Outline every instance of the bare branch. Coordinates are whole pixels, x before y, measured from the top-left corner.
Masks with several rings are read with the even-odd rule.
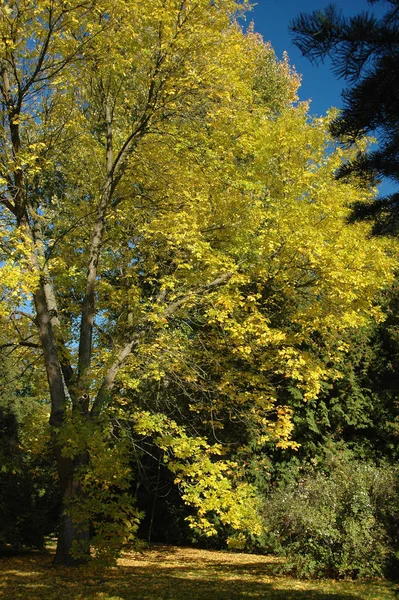
[[[1,197],[0,199],[0,203],[7,207],[15,216],[16,213],[16,209],[15,207],[10,200],[5,197]]]
[[[13,347],[19,347],[19,346],[23,347],[27,347],[36,348],[36,349],[41,348],[40,344],[39,344],[25,340],[21,340],[17,342],[13,342],[2,344],[0,345],[0,349],[8,348]]]
[[[20,315],[27,318],[32,321],[36,326],[37,324],[36,317],[32,314],[21,310],[17,310],[12,314],[16,315]]]

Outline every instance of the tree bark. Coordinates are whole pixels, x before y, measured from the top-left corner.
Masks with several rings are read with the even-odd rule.
[[[62,455],[62,449],[58,437],[58,432],[65,422],[67,401],[57,345],[48,308],[44,287],[43,277],[41,277],[40,283],[34,295],[34,300],[36,311],[39,335],[43,352],[51,399],[51,407],[50,424],[52,428],[52,437],[62,494],[62,516],[60,522],[55,564],[70,566],[81,564],[87,561],[90,557],[89,525],[82,529],[74,522],[69,512],[70,503],[76,500],[82,492],[80,484],[77,478],[77,468],[88,463],[88,456],[83,453],[74,459],[67,458]],[[76,560],[71,554],[74,541],[83,543],[83,556]],[[35,252],[32,251],[32,262],[39,271]]]
[[[70,512],[70,507],[71,503],[77,500],[83,493],[80,482],[77,477],[76,471],[77,467],[87,463],[88,456],[84,454],[73,460],[62,457],[60,449],[58,447],[56,452],[59,477],[62,489],[62,511],[59,523],[56,554],[54,560],[54,565],[69,566],[77,566],[87,563],[90,558],[90,533],[89,524],[84,524],[74,522]],[[79,546],[79,557],[73,557],[72,552],[77,543]]]

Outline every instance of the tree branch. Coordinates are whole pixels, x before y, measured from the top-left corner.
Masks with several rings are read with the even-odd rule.
[[[43,266],[41,269],[38,261],[36,261],[35,267],[40,274],[40,280],[51,325],[53,335],[55,336],[55,341],[57,348],[60,365],[65,383],[72,398],[74,398],[74,391],[72,386],[74,379],[74,372],[71,364],[68,358],[68,350],[62,335],[57,303],[56,297],[48,267],[46,263],[44,245],[41,225],[36,215],[32,216],[33,226],[31,229],[34,248],[41,260]]]
[[[90,383],[88,379],[88,373],[91,361],[93,331],[95,312],[95,287],[97,276],[98,264],[104,235],[106,212],[111,199],[114,185],[113,178],[114,167],[113,156],[112,117],[112,111],[108,99],[105,99],[105,119],[107,131],[106,162],[106,180],[97,211],[97,217],[94,226],[91,241],[85,293],[81,316],[80,334],[78,356],[78,374],[77,387],[79,396],[87,393]]]
[[[10,347],[17,347],[21,346],[22,347],[41,348],[40,344],[39,344],[25,340],[21,340],[17,342],[13,342],[2,344],[0,345],[0,349],[2,349]]]
[[[115,360],[108,370],[92,407],[91,414],[94,417],[98,416],[107,401],[114,386],[116,378],[120,369],[123,365],[130,354],[144,336],[149,323],[148,315],[140,331],[120,350]],[[163,316],[168,319],[175,314],[180,307],[195,296],[202,295],[209,293],[228,282],[234,273],[228,272],[216,278],[211,282],[187,294],[181,298],[169,304],[165,309]],[[162,291],[156,300],[163,299]]]

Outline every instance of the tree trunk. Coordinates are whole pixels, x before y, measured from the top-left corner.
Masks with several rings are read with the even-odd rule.
[[[62,457],[57,448],[57,464],[62,490],[62,513],[60,518],[58,535],[57,546],[54,564],[66,566],[76,566],[87,563],[90,558],[90,533],[89,524],[81,523],[75,523],[70,513],[69,509],[71,502],[77,501],[82,493],[80,481],[77,478],[76,471],[77,467],[87,463],[88,458],[87,455],[82,455],[73,460]],[[75,558],[70,554],[77,543],[79,546],[79,557]]]

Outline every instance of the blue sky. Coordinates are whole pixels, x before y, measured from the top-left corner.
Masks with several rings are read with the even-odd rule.
[[[328,108],[332,106],[342,107],[341,92],[345,84],[344,80],[339,80],[331,73],[329,61],[317,67],[313,66],[300,52],[293,43],[288,28],[290,21],[301,12],[311,12],[315,10],[324,8],[330,0],[259,0],[252,12],[248,14],[247,20],[254,20],[255,30],[262,34],[265,41],[270,41],[278,57],[281,58],[283,51],[287,51],[291,63],[302,76],[302,83],[299,93],[301,101],[311,99],[310,113],[319,115],[325,114]],[[341,8],[346,17],[367,10],[379,16],[385,13],[384,4],[369,5],[366,0],[336,0],[332,3]]]
[[[288,53],[291,65],[295,66],[296,70],[302,77],[302,82],[299,91],[300,100],[311,100],[310,115],[324,115],[331,106],[342,108],[342,102],[341,93],[346,84],[344,80],[336,78],[331,69],[331,62],[327,61],[317,66],[312,65],[308,59],[304,58],[293,43],[289,28],[290,21],[301,12],[310,12],[324,8],[331,0],[257,0],[257,4],[247,16],[247,22],[254,21],[256,31],[262,34],[265,41],[270,41],[278,57],[281,58],[284,51]],[[363,11],[373,12],[377,17],[381,17],[386,11],[386,4],[382,2],[370,6],[366,0],[332,0],[335,5],[340,8],[345,16],[355,15]],[[385,181],[379,187],[380,194],[385,195],[395,191],[390,181]]]

